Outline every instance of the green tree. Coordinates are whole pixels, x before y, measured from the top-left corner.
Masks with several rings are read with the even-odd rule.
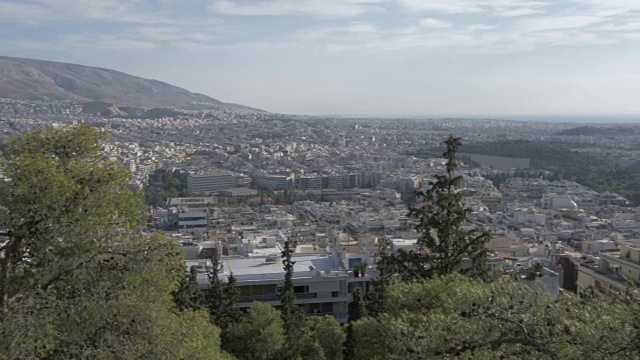
[[[344,345],[344,360],[352,360],[357,358],[357,352],[355,334],[353,323],[365,317],[366,315],[366,309],[363,297],[359,288],[356,288],[352,294],[353,298],[348,307],[349,314],[346,337]]]
[[[100,144],[107,135],[86,126],[36,130],[9,142],[5,148],[4,169],[8,180],[1,189],[0,202],[8,211],[9,240],[0,248],[0,358],[90,359],[130,359],[221,358],[218,329],[210,325],[201,312],[193,311],[177,312],[172,296],[184,275],[183,255],[170,240],[161,235],[143,236],[137,235],[143,223],[144,213],[141,198],[128,190],[129,174],[116,163],[106,160],[100,152]]]
[[[290,241],[286,240],[281,254],[283,267],[285,273],[283,290],[281,295],[282,315],[285,335],[287,336],[287,346],[283,349],[282,356],[287,359],[295,359],[299,357],[302,351],[303,335],[300,330],[304,321],[304,313],[295,303],[295,299],[293,279],[295,261],[292,260],[292,252]]]
[[[386,262],[385,260],[390,259],[387,255],[388,251],[388,244],[383,240],[379,242],[378,247],[377,256],[381,258],[381,261],[378,261],[376,265],[378,272],[378,277],[371,281],[371,289],[365,296],[366,310],[369,315],[375,317],[385,312],[386,292],[390,277]]]
[[[531,287],[505,279],[486,283],[455,274],[423,281],[394,283],[389,290],[388,311],[377,318],[367,317],[354,323],[357,359],[412,359],[417,358],[440,359],[494,359],[498,358],[533,359],[640,359],[640,341],[635,336],[640,336],[637,289],[632,296],[625,295],[626,301],[603,296],[586,300],[569,295],[553,300],[543,287]]]
[[[129,179],[128,173],[115,163],[100,160],[99,145],[105,135],[85,126],[64,130],[38,130],[27,134],[21,138],[10,141],[5,147],[5,175],[11,179],[2,189],[2,204],[8,211],[9,240],[0,250],[5,253],[0,263],[0,307],[5,314],[6,307],[11,301],[24,292],[35,288],[47,289],[63,278],[66,274],[85,264],[91,257],[104,251],[104,245],[119,239],[119,232],[134,230],[140,224],[141,214],[136,214],[137,199],[128,191],[123,191]]]
[[[239,318],[238,310],[234,307],[238,300],[239,293],[236,287],[236,280],[232,273],[229,274],[227,283],[223,282],[220,276],[223,270],[220,260],[219,248],[215,248],[212,255],[211,260],[212,265],[209,271],[210,288],[208,291],[209,312],[213,323],[224,330],[233,322]]]
[[[286,338],[283,329],[283,322],[279,312],[275,308],[268,304],[255,302],[252,306],[243,319],[230,325],[227,332],[227,341],[223,344],[223,348],[241,360],[264,360],[275,359],[281,350],[285,343]]]
[[[306,322],[306,326],[310,329],[311,336],[315,342],[319,345],[326,359],[337,360],[341,360],[342,358],[343,344],[346,336],[339,322],[332,316],[328,315],[320,317],[320,316],[309,317]]]
[[[224,329],[231,323],[235,322],[239,320],[241,316],[240,312],[235,306],[238,302],[240,293],[237,287],[237,280],[231,271],[227,277],[227,281],[223,287],[223,309],[225,310],[226,316],[225,315],[226,323],[223,329]]]
[[[179,310],[183,311],[189,309],[194,310],[198,310],[202,308],[203,300],[203,295],[197,280],[197,271],[195,267],[191,267],[189,274],[181,279],[178,289],[173,293],[174,301]]]
[[[476,276],[486,276],[486,251],[485,244],[490,238],[490,234],[486,231],[479,229],[464,230],[462,226],[466,221],[471,210],[462,204],[462,195],[457,191],[462,184],[463,177],[455,173],[458,166],[456,155],[461,145],[460,139],[452,136],[444,142],[446,149],[443,156],[446,161],[446,174],[435,175],[435,181],[430,181],[428,190],[418,192],[418,196],[423,199],[422,205],[409,207],[409,216],[417,219],[418,223],[415,228],[421,235],[418,240],[416,250],[407,251],[399,250],[382,261],[393,269],[393,273],[404,279],[423,279],[448,274],[459,271]]]

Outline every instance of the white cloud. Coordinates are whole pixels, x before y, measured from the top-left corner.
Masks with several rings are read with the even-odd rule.
[[[0,2],[0,21],[9,22],[38,22],[46,24],[60,22],[78,23],[76,22],[98,21],[108,23],[158,24],[176,23],[172,16],[160,13],[158,9],[148,2],[139,0],[34,0],[30,3],[22,2]]]
[[[397,3],[403,8],[409,11],[423,12],[421,11],[430,12],[435,12],[449,14],[460,14],[479,13],[483,12],[482,6],[473,1],[461,0],[463,1],[440,0],[397,0]]]
[[[203,11],[190,17],[172,15],[167,9],[179,4],[176,0],[33,0],[31,4],[12,2],[0,2],[0,22],[11,17],[35,23],[48,21],[50,25],[62,21],[74,21],[76,26],[97,23],[105,24],[104,32],[54,34],[66,41],[59,45],[68,47],[99,47],[101,43],[114,49],[147,48],[234,49],[309,48],[345,51],[360,50],[380,51],[417,48],[449,48],[453,51],[475,52],[482,51],[497,51],[501,52],[524,51],[550,46],[583,46],[622,42],[640,32],[640,16],[629,16],[636,7],[640,12],[640,0],[626,1],[566,0],[570,7],[561,8],[553,14],[545,15],[550,9],[551,1],[535,0],[254,0],[213,0],[207,12]],[[251,19],[240,18],[236,16],[272,16],[299,15],[308,17],[302,22],[276,19],[282,25],[264,35]],[[601,9],[623,15],[598,15],[596,9]],[[380,10],[390,21],[380,19]],[[221,17],[212,16],[211,10],[215,14],[235,16]],[[446,16],[441,14],[464,14],[464,16]]]
[[[381,4],[382,0],[276,0],[265,0],[242,4],[233,0],[213,0],[212,9],[215,13],[227,15],[252,16],[271,16],[305,14],[317,16],[338,17],[354,17],[372,11],[378,11],[382,9],[377,5]]]
[[[431,12],[449,14],[487,14],[493,16],[512,16],[510,17],[529,15],[543,12],[544,8],[550,5],[549,1],[526,0],[395,0],[400,7],[408,11],[419,12]]]
[[[35,4],[11,2],[0,2],[0,21],[19,22],[24,21],[31,22],[46,19],[49,14],[48,10]]]
[[[631,23],[617,24],[608,24],[598,27],[599,30],[608,31],[635,31],[640,30],[640,22],[629,22]]]
[[[524,32],[533,32],[553,30],[582,28],[606,21],[606,18],[593,16],[571,15],[567,15],[565,16],[551,16],[523,19],[516,23],[517,30]]]
[[[593,14],[597,14],[601,16],[605,16],[620,15],[637,12],[640,12],[640,1],[634,0],[572,0],[571,2],[579,6],[582,11],[586,10]]]
[[[496,24],[477,23],[465,24],[442,23],[437,19],[427,18],[422,21],[424,26],[402,27],[377,27],[372,24],[328,27],[301,33],[300,41],[333,51],[392,51],[406,49],[448,49],[455,52],[493,52],[506,53],[519,52],[554,46],[576,47],[581,46],[599,46],[621,42],[621,37],[608,36],[594,27],[607,20],[599,17],[572,15],[520,18]],[[356,28],[362,31],[354,31]]]
[[[377,31],[376,27],[372,24],[368,22],[353,22],[347,27],[347,31],[351,33],[359,33],[363,34],[372,33],[378,32]]]
[[[514,8],[512,9],[496,9],[494,15],[502,17],[516,17],[532,15],[544,13],[543,9],[529,8]]]
[[[444,29],[452,27],[452,24],[449,22],[433,18],[424,18],[420,20],[420,25],[427,28],[436,29]]]
[[[176,27],[147,26],[141,26],[136,29],[136,32],[142,37],[152,41],[168,41],[177,40],[181,38],[180,33],[180,29]]]
[[[130,37],[102,34],[75,34],[71,35],[62,36],[62,46],[73,48],[86,48],[97,49],[120,50],[132,51],[139,50],[146,51],[156,48],[156,46],[153,42],[142,40],[134,37]]]

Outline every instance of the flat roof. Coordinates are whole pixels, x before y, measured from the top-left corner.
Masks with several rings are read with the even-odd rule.
[[[282,259],[278,256],[275,262],[267,262],[267,258],[236,258],[222,259],[225,265],[225,273],[232,272],[236,275],[254,274],[275,273],[284,275],[284,271],[282,263]],[[310,270],[309,266],[313,266],[314,269],[321,271],[334,269],[333,262],[333,258],[316,254],[309,254],[305,255],[295,255],[291,258],[295,261],[294,272],[298,271],[302,272]]]
[[[395,239],[391,239],[391,242],[396,246],[400,246],[413,245],[417,243],[418,239],[407,239],[397,238]]]
[[[347,245],[338,245],[335,247],[338,252],[345,251],[348,253],[363,253],[365,249],[361,246],[356,244],[349,244]]]
[[[247,188],[241,187],[237,187],[239,188],[224,189],[220,191],[223,193],[241,194],[256,195],[258,191],[254,189]]]
[[[232,271],[238,281],[265,280],[280,280],[284,279],[284,271],[282,263],[282,259],[278,256],[271,260],[276,262],[267,262],[267,258],[230,258],[222,259],[224,266],[224,275],[228,275]],[[294,278],[323,277],[348,276],[348,272],[333,266],[334,263],[331,257],[314,254],[306,254],[304,255],[293,255],[293,261],[295,261],[294,270]]]
[[[622,243],[628,246],[629,247],[636,249],[640,249],[640,239],[632,239],[628,240],[623,240],[619,242]]]
[[[262,259],[269,256],[280,256],[282,251],[282,248],[278,246],[273,246],[275,247],[254,247],[252,248],[252,252],[247,255],[252,258],[258,257],[262,257]]]
[[[259,258],[222,258],[223,272],[220,277],[225,280],[228,275],[232,272],[234,276],[239,282],[250,281],[280,281],[284,280],[284,272],[282,260],[279,256],[272,260],[275,262],[267,262],[265,257]],[[294,266],[294,278],[308,278],[315,277],[324,278],[349,277],[349,272],[333,266],[333,258],[316,254],[307,254],[303,255],[294,255],[292,259],[296,262]],[[210,260],[186,260],[187,267],[194,265],[202,268],[198,275],[198,283],[202,286],[207,287],[209,283],[209,279],[202,266],[210,266]],[[309,269],[312,265],[313,270]]]

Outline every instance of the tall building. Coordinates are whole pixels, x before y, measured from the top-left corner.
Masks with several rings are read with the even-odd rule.
[[[284,175],[264,174],[258,174],[254,176],[255,186],[260,189],[280,190],[284,190],[292,187],[293,183],[293,177]]]
[[[316,175],[304,175],[296,178],[296,182],[297,188],[304,191],[309,190],[321,190],[323,187],[323,177]]]
[[[187,188],[189,194],[208,194],[222,190],[236,187],[236,180],[234,176],[227,171],[217,170],[218,171],[207,173],[189,173],[187,176]]]

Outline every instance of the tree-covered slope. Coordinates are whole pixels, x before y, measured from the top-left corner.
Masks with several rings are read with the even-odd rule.
[[[499,140],[499,141],[467,143],[462,150],[467,153],[523,158],[528,158],[531,162],[531,167],[535,169],[551,171],[568,180],[574,181],[597,191],[613,191],[625,196],[635,203],[640,205],[640,168],[636,166],[620,167],[608,162],[602,157],[575,151],[560,143],[530,141],[526,140]]]

